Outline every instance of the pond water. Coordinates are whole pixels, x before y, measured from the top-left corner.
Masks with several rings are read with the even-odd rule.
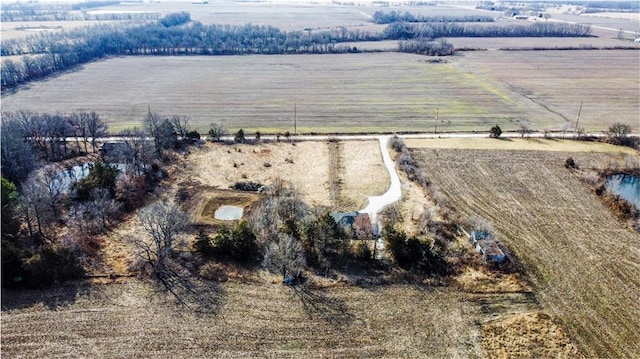
[[[634,204],[638,208],[640,208],[640,177],[631,175],[621,174],[616,175],[608,176],[606,184],[606,188],[612,192],[620,196],[626,200]]]
[[[58,174],[56,180],[61,182],[61,186],[65,192],[70,191],[71,185],[88,176],[90,169],[94,162],[90,162],[81,165],[77,165],[69,168],[63,171]],[[126,164],[115,164],[122,173],[126,168]]]
[[[243,208],[237,206],[227,205],[222,205],[214,212],[214,217],[219,220],[238,220],[242,218],[243,214]]]

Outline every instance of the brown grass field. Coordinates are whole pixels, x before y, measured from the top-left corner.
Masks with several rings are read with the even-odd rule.
[[[560,321],[587,358],[640,357],[640,336],[637,330],[640,325],[640,307],[637,303],[640,291],[639,235],[626,228],[595,195],[573,174],[564,167],[564,160],[571,155],[580,166],[587,167],[622,158],[622,154],[597,153],[450,149],[415,149],[426,174],[448,197],[456,208],[464,213],[481,216],[493,223],[501,240],[521,259],[531,277],[535,292],[542,305]]]
[[[294,104],[297,104],[298,132],[430,131],[439,105],[439,131],[475,130],[485,131],[497,122],[504,129],[517,129],[522,123],[536,130],[547,128],[558,130],[567,122],[572,123],[576,117],[581,101],[585,101],[579,126],[591,131],[601,132],[616,120],[637,127],[639,95],[638,90],[638,51],[618,51],[548,51],[532,53],[495,51],[467,53],[448,59],[447,63],[427,63],[422,56],[396,53],[225,57],[142,57],[117,58],[88,64],[81,70],[30,85],[14,94],[3,96],[3,111],[25,110],[70,112],[82,108],[94,110],[103,116],[113,131],[139,125],[149,106],[155,111],[168,115],[176,114],[192,116],[192,125],[205,132],[210,122],[220,122],[231,129],[243,128],[248,131],[293,131]]]

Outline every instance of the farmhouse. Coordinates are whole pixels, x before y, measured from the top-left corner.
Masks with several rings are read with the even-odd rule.
[[[373,228],[372,227],[370,218],[367,213],[362,213],[355,211],[351,212],[335,212],[330,214],[338,226],[344,230],[357,232],[362,231],[372,232]]]

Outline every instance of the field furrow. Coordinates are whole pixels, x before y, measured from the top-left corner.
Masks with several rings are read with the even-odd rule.
[[[484,217],[494,224],[502,241],[521,259],[532,276],[541,303],[560,319],[588,357],[636,357],[640,355],[640,334],[632,328],[640,328],[640,288],[637,280],[640,276],[640,236],[627,230],[596,196],[564,167],[564,159],[570,155],[582,163],[588,162],[590,155],[540,152],[435,150],[416,150],[421,164],[433,181],[463,213]]]

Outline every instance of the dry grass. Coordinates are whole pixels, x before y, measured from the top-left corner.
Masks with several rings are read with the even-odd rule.
[[[253,181],[268,185],[278,178],[289,180],[302,191],[304,200],[309,204],[332,207],[330,191],[332,184],[329,177],[329,142],[303,142],[294,143],[264,143],[256,145],[231,145],[207,144],[203,148],[193,150],[186,163],[187,172],[184,176],[191,177],[204,186],[222,189],[228,188],[238,181]],[[340,174],[343,179],[339,190],[341,201],[347,205],[349,210],[356,210],[363,207],[369,195],[378,195],[384,192],[388,186],[388,175],[384,170],[379,146],[376,141],[361,141],[345,142],[341,141],[342,150],[339,155],[344,164],[345,170]]]
[[[555,139],[529,138],[490,139],[490,138],[441,138],[437,139],[405,139],[404,141],[408,147],[413,148],[447,149],[486,150],[530,151],[557,152],[583,152],[608,153],[620,156],[629,155],[635,155],[636,151],[628,147],[610,145],[605,143]]]
[[[546,311],[557,317],[586,357],[640,357],[640,337],[636,329],[640,326],[640,312],[637,300],[640,293],[640,267],[638,245],[639,236],[625,228],[588,188],[563,166],[566,157],[571,156],[580,164],[603,162],[612,155],[599,154],[526,151],[417,149],[421,164],[428,176],[449,198],[456,208],[466,214],[478,215],[492,222],[500,239],[520,258],[531,275],[536,294]]]
[[[541,312],[528,312],[512,316],[507,319],[490,322],[484,329],[482,333],[482,344],[489,357],[494,358],[578,358],[582,357],[575,346],[571,342],[564,329],[553,322],[550,316]]]

